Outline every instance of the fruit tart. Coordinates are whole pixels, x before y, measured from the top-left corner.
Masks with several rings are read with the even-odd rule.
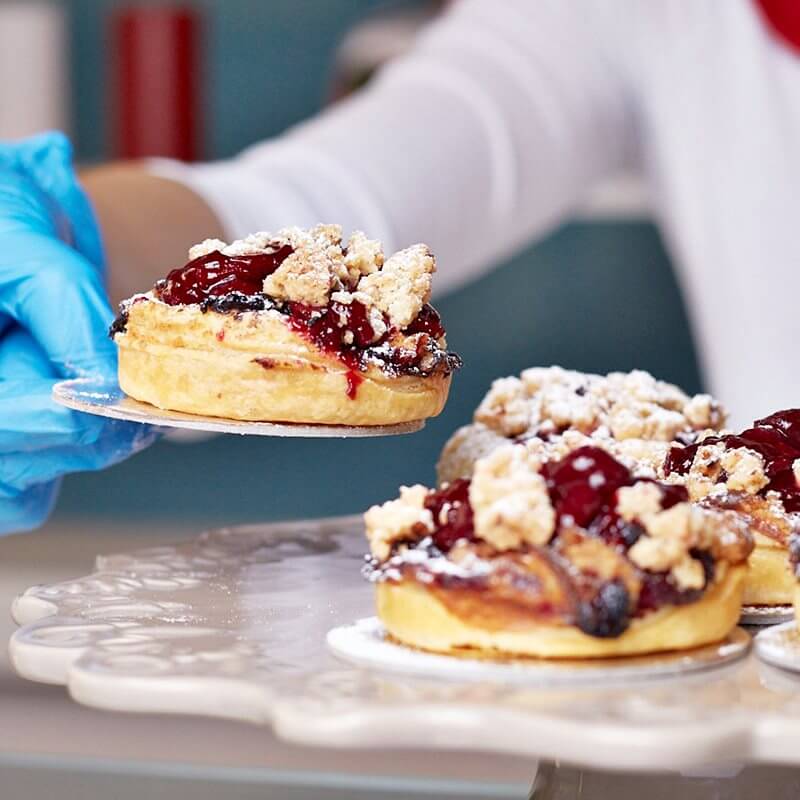
[[[656,379],[641,369],[627,373],[616,372],[603,376],[554,367],[526,369],[518,376],[496,379],[474,414],[473,423],[456,431],[444,447],[438,466],[439,482],[450,482],[470,475],[477,459],[508,442],[538,441],[549,446],[551,452],[564,454],[582,445],[596,445],[604,448],[638,472],[658,476],[671,442],[689,443],[702,433],[719,430],[725,421],[725,413],[720,404],[707,394],[689,396],[676,386]]]
[[[447,350],[444,326],[429,301],[436,260],[425,245],[415,245],[385,258],[381,244],[356,231],[344,244],[340,226],[320,225],[308,231],[290,227],[275,234],[257,233],[229,244],[209,239],[191,248],[188,263],[172,271],[149,292],[125,300],[110,333],[119,348],[119,384],[129,396],[164,409],[241,420],[374,426],[420,420],[439,414],[446,401],[452,372],[460,366],[459,357]]]
[[[587,444],[554,461],[543,459],[541,451],[524,443],[507,443],[475,461],[471,474],[432,490],[420,485],[402,488],[398,499],[370,508],[364,516],[371,553],[363,570],[376,587],[378,615],[391,638],[412,647],[444,653],[553,658],[596,658],[682,650],[721,640],[736,626],[752,540],[746,521],[737,512],[691,504],[685,487],[637,476],[605,450]]]
[[[800,527],[800,408],[777,412],[754,422],[752,426],[738,434],[706,435],[691,445],[671,447],[663,468],[666,480],[685,486],[691,499],[704,508],[736,512],[745,520],[753,532],[755,547],[750,559],[750,571],[744,593],[744,604],[770,606],[792,603],[795,591],[795,581],[788,560],[789,540]]]

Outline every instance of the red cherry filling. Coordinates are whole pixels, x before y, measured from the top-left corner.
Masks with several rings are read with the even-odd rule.
[[[618,488],[632,483],[632,476],[626,468],[603,450],[589,446],[584,446],[574,451],[558,462],[547,462],[541,471],[546,481],[551,501],[555,509],[559,526],[567,521],[568,516],[579,527],[587,527],[609,501]]]
[[[680,590],[666,573],[660,573],[642,572],[642,584],[636,611],[636,615],[640,616],[650,611],[654,611],[666,605],[680,605],[695,601],[701,596],[702,590]],[[705,575],[706,585],[714,578],[714,562],[709,552],[697,550],[691,550],[690,555],[702,563]]]
[[[156,293],[160,300],[170,305],[197,304],[212,298],[235,294],[247,297],[262,294],[264,279],[274,272],[293,251],[292,246],[275,243],[273,251],[248,255],[228,256],[218,251],[214,251],[191,261],[183,267],[172,270],[164,281],[157,286]]]
[[[800,512],[800,490],[792,469],[794,461],[800,457],[800,408],[781,411],[756,421],[752,427],[737,435],[714,436],[689,446],[671,448],[665,461],[665,473],[687,474],[690,469],[696,453],[700,447],[710,444],[720,444],[728,448],[747,448],[758,453],[763,458],[765,473],[771,481],[759,492],[762,496],[771,491],[777,492],[787,512]]]
[[[431,511],[436,528],[432,538],[435,546],[442,552],[448,552],[458,539],[474,540],[473,511],[469,501],[469,493],[470,479],[458,479],[440,490],[429,494],[425,502],[425,508]]]
[[[425,333],[437,340],[445,335],[445,330],[438,312],[430,304],[425,304],[420,311],[417,317],[404,330],[405,333],[411,335],[418,333]]]
[[[362,355],[363,349],[378,342],[373,342],[375,335],[366,307],[357,300],[347,304],[332,302],[328,307],[320,308],[298,303],[287,303],[287,310],[289,323],[292,329],[311,341],[321,350],[338,358],[348,369],[347,376],[347,394],[352,400],[356,396],[358,387],[364,379],[360,374],[363,370]],[[352,342],[346,342],[348,330],[352,335]]]

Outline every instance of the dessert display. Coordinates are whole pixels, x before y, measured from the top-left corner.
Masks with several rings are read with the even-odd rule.
[[[688,396],[676,386],[659,381],[643,371],[596,376],[554,367],[527,369],[518,377],[497,379],[476,411],[473,423],[456,431],[445,446],[437,468],[440,484],[469,476],[477,459],[509,441],[524,442],[546,459],[555,459],[588,444],[605,450],[638,475],[686,487],[690,502],[739,514],[752,531],[755,543],[743,601],[747,606],[776,606],[791,603],[795,585],[787,560],[787,540],[800,521],[800,411],[786,410],[757,421],[751,428],[736,435],[724,430],[725,412],[721,405],[707,394]]]
[[[675,385],[654,379],[648,372],[613,373],[603,376],[550,367],[526,369],[519,377],[501,378],[495,381],[475,412],[473,423],[456,431],[445,446],[438,465],[439,482],[450,482],[470,475],[477,459],[508,442],[539,442],[553,454],[564,454],[583,445],[595,445],[607,450],[638,473],[658,477],[671,443],[689,443],[705,432],[721,430],[726,415],[719,403],[705,393],[689,397]]]
[[[708,435],[689,445],[671,447],[662,470],[667,481],[684,485],[691,499],[704,508],[734,511],[745,520],[753,533],[756,548],[750,558],[750,571],[745,590],[744,602],[749,605],[771,606],[791,603],[795,594],[795,581],[787,559],[790,538],[800,529],[800,408],[778,412],[754,422],[752,426],[738,434]]]
[[[505,443],[475,461],[471,474],[430,490],[420,485],[401,488],[399,498],[369,509],[364,516],[371,552],[364,573],[376,586],[378,615],[390,637],[408,646],[441,653],[554,658],[596,658],[688,649],[721,640],[737,625],[752,540],[746,518],[734,511],[691,503],[686,487],[636,475],[604,449],[586,444],[564,455],[551,459],[533,439],[526,443]]]
[[[345,244],[339,225],[319,225],[308,231],[290,227],[275,234],[257,233],[229,244],[212,239],[190,248],[188,264],[173,270],[149,292],[125,300],[110,333],[119,348],[119,383],[126,395],[163,409],[240,420],[359,426],[388,425],[420,420],[439,414],[446,401],[452,372],[461,366],[460,358],[447,350],[444,327],[436,310],[429,304],[435,259],[425,245],[415,245],[385,258],[381,244],[356,231]]]

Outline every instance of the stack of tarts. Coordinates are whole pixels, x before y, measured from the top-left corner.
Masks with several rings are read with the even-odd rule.
[[[474,423],[456,432],[444,449],[439,465],[439,488],[403,487],[399,499],[370,509],[365,517],[371,552],[365,572],[376,585],[379,617],[392,638],[422,650],[559,658],[585,658],[640,654],[691,648],[723,639],[737,623],[742,603],[783,604],[794,590],[786,559],[789,537],[797,523],[800,469],[800,410],[773,414],[737,436],[723,431],[724,412],[708,395],[691,396],[642,372],[594,376],[552,368],[527,370],[520,377],[497,380],[477,411]]]
[[[385,258],[381,244],[357,231],[344,243],[339,225],[320,225],[308,231],[290,227],[275,234],[257,233],[231,244],[211,239],[191,248],[188,263],[170,272],[153,290],[126,300],[110,332],[119,349],[119,384],[128,396],[163,409],[240,420],[359,426],[388,425],[421,420],[438,414],[445,404],[452,372],[461,365],[457,355],[448,352],[441,318],[429,303],[435,259],[425,245],[415,245]]]

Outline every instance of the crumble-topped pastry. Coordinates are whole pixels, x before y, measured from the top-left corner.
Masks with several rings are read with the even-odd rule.
[[[476,459],[508,441],[524,441],[543,448],[551,458],[589,444],[605,449],[636,472],[659,478],[668,448],[673,441],[689,443],[702,433],[719,430],[724,423],[725,413],[720,404],[708,395],[702,394],[691,397],[674,385],[658,380],[642,370],[603,376],[578,372],[555,367],[526,369],[520,376],[496,379],[475,413],[473,423],[456,431],[444,448],[438,467],[439,481],[450,481],[469,475]]]
[[[787,565],[787,549],[791,535],[800,528],[800,483],[798,479],[798,463],[800,459],[800,408],[778,412],[754,422],[753,426],[738,434],[704,435],[694,444],[671,447],[664,464],[664,475],[669,482],[685,486],[691,498],[704,507],[732,510],[744,517],[754,533],[756,545],[745,591],[745,603],[761,605],[778,605],[791,602],[794,591],[794,582]]]
[[[150,291],[125,301],[110,333],[120,347],[120,385],[130,395],[163,408],[240,419],[356,425],[382,425],[421,419],[440,413],[446,399],[451,373],[460,366],[460,358],[447,350],[444,327],[436,310],[429,304],[435,259],[426,246],[419,244],[385,257],[380,243],[357,231],[344,243],[339,225],[319,225],[309,230],[288,227],[275,234],[260,232],[229,244],[212,238],[190,248],[189,263],[172,271]]]
[[[369,509],[364,518],[371,552],[364,574],[377,585],[378,613],[392,637],[423,649],[453,652],[467,648],[541,657],[595,657],[687,648],[723,638],[737,623],[747,559],[753,545],[746,522],[736,512],[690,504],[686,488],[636,476],[603,449],[585,445],[554,461],[522,444],[507,444],[478,459],[471,475],[432,491],[420,486],[402,489],[400,499]]]

